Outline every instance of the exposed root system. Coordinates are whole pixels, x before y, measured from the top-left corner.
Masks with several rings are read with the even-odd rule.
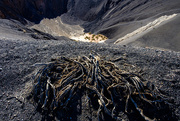
[[[154,86],[147,83],[139,76],[135,74],[129,73],[119,69],[116,65],[111,62],[100,59],[101,58],[90,53],[89,57],[85,56],[79,57],[75,59],[61,57],[57,59],[53,59],[50,63],[46,64],[42,64],[43,66],[35,76],[33,92],[33,96],[35,101],[41,106],[43,110],[48,110],[53,111],[60,110],[67,107],[77,90],[83,89],[84,91],[91,100],[97,102],[93,104],[99,107],[97,111],[97,115],[100,121],[102,113],[108,115],[116,120],[121,120],[120,111],[129,114],[133,112],[137,112],[144,120],[158,120],[158,116],[156,116],[156,111],[162,109],[164,104],[161,96],[155,88],[154,90]]]

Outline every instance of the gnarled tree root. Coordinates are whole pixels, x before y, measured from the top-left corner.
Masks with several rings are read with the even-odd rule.
[[[124,113],[130,113],[133,109],[137,111],[141,117],[147,120],[155,120],[157,117],[152,114],[149,115],[147,111],[143,111],[147,108],[153,108],[157,111],[160,107],[161,109],[160,105],[163,101],[156,90],[150,90],[144,82],[145,82],[141,77],[135,74],[129,73],[119,69],[116,65],[109,61],[101,60],[99,56],[96,56],[90,53],[89,57],[85,56],[79,57],[74,59],[63,57],[58,58],[47,64],[42,64],[43,66],[36,75],[34,81],[33,96],[35,101],[45,110],[49,110],[53,111],[57,109],[66,108],[76,91],[81,88],[84,88],[84,91],[87,91],[89,95],[96,95],[99,108],[97,112],[97,115],[99,118],[102,111],[106,114],[110,116],[114,119],[121,120],[121,117],[117,114],[119,106],[123,107]],[[121,105],[126,104],[123,106]]]

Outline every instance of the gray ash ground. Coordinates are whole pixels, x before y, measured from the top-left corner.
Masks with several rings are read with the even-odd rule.
[[[31,0],[0,0],[0,18],[7,18],[5,19],[0,19],[0,121],[45,120],[53,120],[51,116],[47,117],[46,113],[36,109],[36,105],[26,99],[32,87],[32,82],[34,74],[38,71],[38,67],[32,66],[36,63],[45,63],[58,56],[75,57],[83,55],[87,55],[93,51],[98,53],[107,60],[113,60],[119,68],[135,73],[137,73],[145,79],[154,83],[161,92],[161,93],[170,97],[172,112],[176,114],[178,119],[174,120],[180,120],[180,65],[179,38],[179,17],[165,25],[156,29],[129,45],[124,46],[118,45],[111,45],[115,40],[133,31],[154,19],[163,15],[168,15],[176,13],[179,13],[180,0],[97,0],[93,1],[87,0],[56,0],[50,2],[40,0],[35,2]],[[30,22],[38,23],[44,18],[55,18],[63,13],[62,21],[68,24],[79,25],[84,28],[84,32],[100,33],[107,36],[110,40],[106,43],[102,44],[76,42],[64,37],[54,37],[48,34],[28,28],[27,27],[35,24]],[[72,100],[72,107],[65,112],[59,113],[57,118],[64,120],[82,121],[87,120],[97,120],[96,111],[93,111],[91,107],[86,105],[86,99],[80,91]],[[124,115],[121,117],[125,120],[142,120],[136,115]],[[165,47],[168,51],[160,49],[144,48],[145,47]],[[132,47],[132,45],[142,46],[144,47]],[[20,22],[28,24],[23,26]],[[170,117],[165,120],[172,120],[172,118]],[[164,114],[167,116],[167,112],[161,112]]]
[[[84,55],[88,55],[92,50],[98,53],[107,60],[113,60],[117,58],[123,57],[115,61],[116,65],[120,67],[119,68],[128,70],[135,73],[138,73],[146,80],[153,82],[161,92],[171,98],[171,107],[178,118],[177,120],[180,120],[180,56],[179,52],[161,50],[148,48],[113,45],[76,42],[71,40],[64,37],[61,37],[56,40],[51,40],[35,39],[28,35],[24,34],[20,35],[20,37],[14,36],[13,34],[9,34],[9,35],[0,39],[0,69],[1,67],[0,76],[0,120],[10,120],[14,121],[23,120],[44,120],[51,119],[51,117],[45,117],[45,113],[39,113],[42,111],[37,111],[35,106],[30,102],[26,98],[32,85],[33,77],[38,68],[33,66],[33,64],[38,63],[45,63],[51,60],[51,58],[55,58],[59,56],[74,57]],[[73,99],[78,101],[76,102],[72,102],[72,106],[76,106],[73,108],[79,110],[79,114],[74,110],[70,110],[71,113],[68,115],[61,113],[60,116],[65,116],[61,120],[97,120],[96,112],[91,111],[91,107],[86,106],[85,101],[85,97],[77,96]],[[133,118],[126,115],[123,116],[124,120],[140,120],[134,116]],[[13,30],[14,32],[19,33],[19,32],[15,27],[11,27],[9,31]],[[126,66],[122,65],[127,62],[127,66]],[[42,36],[42,34],[37,34],[37,36]],[[135,66],[128,66],[130,64]]]

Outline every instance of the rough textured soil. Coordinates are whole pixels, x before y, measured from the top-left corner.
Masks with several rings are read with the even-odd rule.
[[[103,44],[85,43],[72,41],[64,37],[61,37],[57,40],[51,40],[38,39],[32,38],[33,31],[21,35],[24,31],[18,31],[17,26],[7,26],[10,28],[8,30],[10,34],[6,36],[1,35],[0,42],[0,109],[0,120],[15,120],[13,121],[22,120],[46,120],[46,118],[51,119],[50,117],[45,117],[43,113],[41,114],[36,110],[35,106],[26,99],[26,97],[31,87],[32,78],[36,71],[37,67],[34,67],[33,64],[38,63],[44,63],[49,62],[51,58],[55,58],[59,56],[76,57],[82,55],[88,55],[92,50],[98,53],[107,60],[112,60],[121,57],[123,57],[115,62],[120,68],[125,68],[130,71],[134,72],[138,72],[146,80],[153,82],[162,93],[172,98],[171,103],[172,103],[171,107],[180,121],[180,56],[179,52],[170,51],[166,51],[154,49],[137,47],[109,45]],[[75,97],[74,100],[77,98],[78,102],[72,101],[72,105],[77,107],[72,109],[80,110],[78,114],[75,110],[66,110],[72,113],[66,114],[58,114],[65,117],[60,120],[98,120],[94,112],[87,109],[93,109],[86,106],[84,97]],[[128,115],[124,115],[124,120],[138,120],[138,116],[128,117]],[[37,33],[36,36],[42,38],[46,35],[44,35]],[[12,35],[12,31],[20,35],[20,37]],[[123,66],[124,63],[131,64],[135,66]]]
[[[51,115],[47,115],[47,112],[42,111],[30,100],[28,96],[32,87],[32,83],[34,75],[38,70],[38,66],[32,66],[37,63],[46,63],[52,59],[60,56],[75,57],[83,55],[87,55],[93,51],[100,54],[105,59],[110,61],[115,60],[116,65],[120,68],[130,72],[137,73],[145,79],[155,84],[161,93],[169,97],[170,107],[172,109],[172,113],[176,115],[177,119],[172,118],[171,116],[167,117],[167,113],[165,109],[162,113],[167,120],[180,120],[180,72],[179,31],[179,16],[163,25],[156,28],[134,41],[128,45],[113,45],[114,41],[153,21],[157,18],[164,15],[169,15],[180,12],[180,0],[92,0],[52,0],[54,1],[40,0],[35,1],[29,0],[0,0],[0,30],[0,121],[34,121],[38,120],[47,121],[55,120],[70,121],[96,121],[97,120],[96,112],[92,106],[87,104],[87,99],[81,91],[77,92],[71,101],[71,105],[64,111],[60,111],[57,118],[53,119]],[[110,39],[105,43],[98,44],[92,43],[86,43],[73,41],[64,34],[60,37],[55,37],[49,34],[56,32],[66,33],[75,32],[72,34],[78,34],[78,29],[82,32],[90,32],[94,34],[102,34],[108,37]],[[128,114],[122,113],[122,120],[138,121],[143,119],[136,112],[132,114]],[[41,24],[39,31],[31,28],[36,22]],[[40,21],[45,18],[54,18],[52,22],[47,21],[44,25]],[[60,17],[63,23],[57,21],[57,17]],[[53,31],[47,31],[49,30],[47,25],[51,26]],[[106,120],[110,120],[109,117],[104,116]],[[45,27],[46,34],[42,32]],[[155,47],[163,48],[165,49],[155,49]],[[54,25],[54,20],[58,24]]]

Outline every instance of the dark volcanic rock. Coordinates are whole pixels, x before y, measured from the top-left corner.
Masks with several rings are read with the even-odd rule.
[[[59,40],[37,40],[27,37],[27,39],[21,40],[13,35],[13,39],[0,39],[0,67],[2,70],[0,73],[0,119],[5,120],[11,121],[24,120],[28,121],[33,120],[49,120],[44,118],[48,115],[38,113],[33,105],[28,102],[24,102],[22,94],[27,93],[26,87],[31,87],[32,78],[36,72],[36,69],[32,65],[36,63],[44,63],[49,62],[51,58],[55,58],[61,56],[72,57],[76,57],[84,55],[88,55],[92,50],[98,53],[107,60],[114,59],[121,57],[123,59],[119,59],[115,62],[118,67],[122,69],[127,69],[131,72],[139,72],[142,77],[146,80],[153,82],[161,92],[174,100],[173,104],[171,106],[175,111],[175,112],[179,117],[180,107],[180,97],[179,93],[180,85],[180,53],[144,48],[139,48],[125,47],[117,45],[111,45],[79,42],[71,41],[67,39],[63,38],[59,38]],[[72,100],[73,107],[65,113],[58,114],[63,118],[64,121],[72,119],[74,121],[97,121],[96,112],[92,112],[91,107],[87,106],[87,97],[80,97],[76,96],[77,100]],[[125,120],[136,121],[140,121],[139,116],[135,114],[135,116],[123,114],[122,117]],[[74,115],[75,109],[79,109],[81,113],[77,115]],[[18,31],[11,27],[8,31]],[[81,103],[82,105],[77,106],[77,103]],[[161,112],[166,115],[168,112]],[[122,64],[127,63],[125,67]],[[135,66],[128,66],[129,64]],[[166,120],[172,120],[171,118]]]
[[[148,18],[153,19],[162,15],[176,13],[178,13],[180,4],[180,0],[0,0],[0,18],[13,19],[20,21],[20,22],[8,20],[0,20],[0,120],[48,120],[44,117],[48,115],[38,113],[34,106],[24,99],[31,85],[32,78],[38,69],[33,66],[36,63],[47,63],[51,58],[55,58],[60,56],[73,57],[77,57],[83,55],[87,56],[90,52],[94,51],[98,53],[107,60],[116,60],[116,65],[122,69],[126,68],[131,72],[139,73],[144,79],[154,83],[161,92],[165,95],[172,98],[170,106],[180,121],[180,53],[172,51],[160,50],[148,48],[115,45],[103,43],[104,44],[87,43],[71,41],[69,38],[63,37],[59,37],[58,40],[52,36],[36,30],[28,28],[19,22],[25,23],[28,22],[27,20],[37,23],[44,18],[53,18],[63,14],[66,18],[62,21],[71,24],[77,24],[76,22],[70,21],[68,17],[74,17],[78,21],[80,18],[80,26],[84,28],[86,32],[102,33],[112,39],[116,39],[139,27],[137,23]],[[91,121],[98,120],[96,114],[91,111],[92,107],[86,107],[87,98],[81,96],[78,100],[83,105],[77,106],[77,101],[72,100],[73,105],[67,114],[59,114],[64,118],[63,120]],[[121,116],[124,120],[139,121],[138,116],[137,115],[131,116],[127,114]],[[178,34],[178,30],[173,27],[174,23],[168,23],[174,32],[171,36],[175,36],[174,38],[179,41]],[[159,31],[163,32],[164,28],[160,28],[154,31],[158,37]],[[74,109],[78,108],[81,113],[77,115],[74,114]],[[179,24],[179,19],[175,19],[174,22]],[[152,40],[152,36],[145,36],[151,40]],[[157,41],[156,36],[154,36],[154,41]],[[138,40],[142,42],[148,39]],[[178,45],[174,41],[170,40],[174,44]],[[167,112],[161,112],[167,116]],[[172,120],[170,117],[165,120]],[[164,38],[168,38],[165,35]],[[168,26],[167,29],[169,31]]]
[[[3,18],[11,18],[23,21],[25,17],[25,19],[38,23],[41,19],[46,18],[53,18],[59,16],[64,13],[68,13],[85,21],[89,21],[100,20],[103,22],[108,20],[108,22],[110,18],[112,20],[111,25],[116,22],[130,21],[144,19],[160,13],[165,11],[179,9],[179,6],[180,2],[177,0],[165,0],[167,1],[161,0],[1,0],[0,3],[0,17]],[[97,21],[96,22],[98,25]]]
[[[58,16],[59,16],[64,13],[67,12],[67,4],[68,0],[32,0],[1,0],[0,3],[0,17],[3,18],[11,18],[19,20],[22,22],[25,22],[24,18],[37,23],[42,19],[45,18],[52,18]]]

